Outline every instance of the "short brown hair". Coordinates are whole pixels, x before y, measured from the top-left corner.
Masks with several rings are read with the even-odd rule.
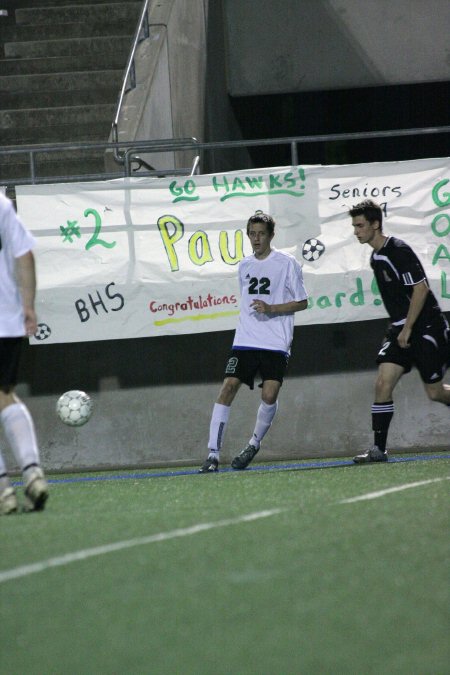
[[[371,223],[378,221],[380,225],[380,232],[382,229],[383,217],[383,213],[380,205],[372,200],[368,199],[357,204],[349,210],[349,215],[353,217],[361,215],[363,216]]]
[[[266,223],[269,234],[273,234],[275,227],[275,222],[273,218],[269,215],[258,209],[249,219],[247,223],[247,235],[249,232],[249,228],[251,224],[258,223]]]

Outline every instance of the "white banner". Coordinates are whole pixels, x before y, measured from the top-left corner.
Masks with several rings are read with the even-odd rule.
[[[235,329],[239,307],[237,262],[252,251],[245,232],[246,219],[258,209],[271,214],[277,223],[273,246],[293,253],[303,265],[305,284],[310,296],[308,311],[296,314],[297,325],[359,321],[386,316],[369,264],[371,247],[359,244],[354,236],[348,209],[366,197],[380,202],[385,214],[384,231],[406,240],[421,258],[433,289],[445,311],[450,311],[450,162],[449,158],[339,166],[280,167],[212,175],[156,179],[134,178],[97,183],[60,184],[16,187],[18,212],[37,239],[36,255],[39,286],[37,304],[40,330],[33,344],[86,341],[192,333]]]

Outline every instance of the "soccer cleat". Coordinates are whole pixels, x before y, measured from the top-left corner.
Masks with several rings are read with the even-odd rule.
[[[48,485],[41,468],[37,466],[33,466],[25,472],[24,476],[25,482],[25,498],[24,511],[40,511],[44,509],[48,496]]]
[[[217,472],[219,464],[218,460],[214,457],[208,457],[203,464],[199,470],[198,473],[210,473]]]
[[[388,461],[388,456],[387,452],[383,452],[377,447],[375,446],[362,454],[358,455],[353,458],[353,462],[357,464],[369,463],[374,462],[384,462]]]
[[[16,495],[14,488],[10,484],[0,493],[0,515],[7,515],[18,511],[18,503]]]
[[[259,450],[259,448],[257,448],[251,444],[250,444],[244,449],[232,460],[231,465],[233,469],[240,470],[245,469],[250,463]]]

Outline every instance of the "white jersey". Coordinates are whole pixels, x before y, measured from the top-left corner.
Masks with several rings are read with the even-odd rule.
[[[300,265],[292,255],[272,248],[270,253],[265,259],[259,260],[253,255],[244,258],[239,264],[239,280],[241,296],[241,306],[239,320],[232,348],[239,349],[260,349],[283,352],[289,354],[293,337],[295,313],[265,314],[256,312],[251,306],[252,300],[259,299],[271,305],[304,300],[308,297],[304,286],[302,270]]]
[[[16,214],[12,202],[0,193],[0,337],[19,337],[25,335],[23,307],[21,298],[15,275],[15,259],[25,254],[34,248],[34,239],[24,226]]]

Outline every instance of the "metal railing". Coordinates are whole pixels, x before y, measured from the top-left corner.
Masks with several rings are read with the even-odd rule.
[[[114,143],[118,142],[118,124],[124,97],[127,91],[136,87],[136,81],[135,58],[136,50],[139,43],[150,36],[148,17],[148,12],[149,0],[144,0],[143,6],[134,36],[132,45],[124,73],[121,89],[118,100],[115,114],[111,129],[111,135]],[[123,163],[123,157],[118,151],[118,147],[115,147],[113,155],[116,162]]]
[[[16,178],[0,179],[0,184],[6,186],[60,182],[107,180],[122,177],[130,177],[132,173],[132,165],[133,157],[130,152],[145,151],[155,153],[190,149],[197,152],[198,141],[194,138],[184,139],[167,139],[129,142],[131,141],[111,142],[107,141],[62,143],[56,143],[49,145],[28,145],[0,147],[0,164],[2,157],[27,156],[30,174],[29,178]],[[70,152],[91,152],[97,150],[106,151],[110,150],[114,151],[123,148],[125,151],[121,168],[114,172],[84,173],[79,175],[69,174],[54,176],[37,176],[37,160],[40,155],[65,155]],[[198,164],[198,156],[197,154],[192,167],[177,169],[153,169],[139,172],[139,176],[190,175]],[[67,160],[68,165],[71,160]]]
[[[304,144],[364,140],[382,138],[407,137],[450,133],[450,126],[434,127],[335,134],[325,134],[264,139],[208,142],[201,143],[194,138],[182,139],[141,140],[112,142],[58,143],[50,145],[11,146],[0,149],[0,163],[3,156],[27,155],[30,169],[30,178],[20,178],[0,179],[0,184],[7,186],[44,183],[105,180],[135,175],[144,176],[187,175],[199,172],[201,158],[205,152],[219,150],[271,146],[290,146],[291,166],[300,164],[298,146]],[[52,154],[67,153],[71,151],[116,150],[123,149],[123,162],[117,171],[93,174],[48,176],[37,176],[36,159],[42,153]],[[138,172],[132,170],[132,162],[135,157],[134,152],[147,152],[156,153],[186,151],[196,152],[192,167],[183,169],[152,169]]]

